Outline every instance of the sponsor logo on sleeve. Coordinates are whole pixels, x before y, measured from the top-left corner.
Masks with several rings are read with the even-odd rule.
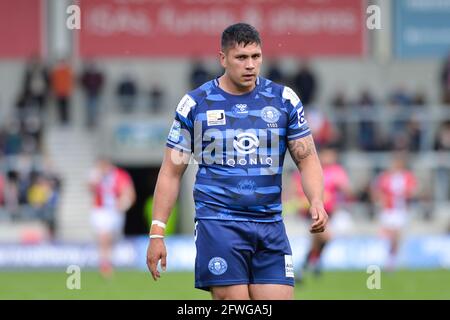
[[[300,100],[296,93],[289,87],[284,87],[284,89],[282,95],[283,98],[290,101],[295,108],[300,101]]]
[[[179,103],[176,109],[176,112],[186,118],[190,111],[192,107],[194,107],[196,104],[195,100],[190,97],[190,96],[186,94],[183,97]]]
[[[168,139],[171,141],[175,143],[178,143],[180,139],[181,128],[181,124],[179,121],[175,120],[174,120],[170,131]]]

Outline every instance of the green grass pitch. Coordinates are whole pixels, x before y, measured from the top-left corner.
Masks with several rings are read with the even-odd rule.
[[[0,272],[0,299],[154,299],[163,300],[170,299],[177,300],[210,299],[209,293],[194,288],[194,279],[193,272],[167,272],[162,274],[162,278],[155,283],[149,273],[134,271],[117,271],[112,279],[105,280],[95,271],[81,271],[81,290],[69,290],[66,286],[66,282],[69,275],[64,270],[56,271],[31,272],[27,271],[20,272]],[[300,300],[311,299],[450,299],[450,270],[402,270],[389,273],[381,272],[381,289],[368,290],[366,283],[369,276],[365,271],[326,271],[320,278],[315,278],[311,275],[307,274],[303,283],[295,286],[295,298]]]

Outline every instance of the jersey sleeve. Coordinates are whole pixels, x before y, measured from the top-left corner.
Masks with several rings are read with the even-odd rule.
[[[302,103],[296,93],[289,87],[284,87],[283,90],[282,96],[287,106],[288,113],[288,117],[287,140],[293,140],[301,138],[311,134],[311,132],[304,114],[304,109]]]
[[[192,109],[196,104],[195,100],[190,96],[186,94],[181,100],[178,105],[175,112],[175,116],[166,142],[166,146],[183,152],[192,153],[193,151],[193,124]]]

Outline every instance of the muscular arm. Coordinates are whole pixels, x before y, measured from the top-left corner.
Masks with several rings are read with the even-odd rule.
[[[166,148],[164,159],[158,177],[155,191],[152,215],[152,220],[159,220],[165,223],[168,221],[170,214],[178,196],[181,178],[187,167],[189,161],[190,155],[170,148]],[[154,280],[160,277],[160,273],[157,269],[158,262],[161,261],[161,267],[164,271],[166,267],[166,259],[167,253],[163,238],[156,238],[150,240],[147,252],[147,265],[151,273]],[[157,225],[151,225],[150,235],[164,235],[164,229]]]
[[[323,203],[323,174],[322,169],[315,147],[314,142],[311,135],[302,138],[289,141],[288,146],[291,156],[297,167],[301,173],[302,179],[302,187],[307,197],[311,204],[316,203]]]
[[[312,206],[310,210],[312,217],[315,221],[311,227],[311,232],[323,232],[327,219],[327,215],[323,207],[323,190],[324,188],[322,168],[317,154],[312,136],[310,135],[303,138],[289,141],[288,146],[291,156],[300,172],[302,177],[302,185],[304,192]]]
[[[169,217],[171,211],[177,199],[179,192],[181,179],[187,167],[190,155],[167,147],[165,151],[164,159],[161,167],[159,173],[156,185],[152,213],[152,219],[161,221],[166,223]]]

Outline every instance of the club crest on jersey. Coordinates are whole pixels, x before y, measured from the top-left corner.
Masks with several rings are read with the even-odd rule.
[[[225,125],[226,123],[225,113],[224,110],[208,110],[206,114],[207,114],[207,125],[210,126],[221,125]]]
[[[232,107],[232,111],[233,115],[234,115],[239,118],[245,118],[249,113],[247,104],[236,104],[236,105]]]
[[[280,113],[275,107],[271,106],[265,106],[261,111],[261,116],[264,121],[268,123],[274,123],[278,121],[280,117]]]
[[[242,180],[238,183],[237,187],[239,194],[246,195],[251,195],[255,193],[256,187],[257,186],[255,181],[246,179],[247,180]]]
[[[209,261],[208,268],[211,273],[215,275],[221,275],[227,271],[227,263],[223,258],[219,257],[214,257]]]

